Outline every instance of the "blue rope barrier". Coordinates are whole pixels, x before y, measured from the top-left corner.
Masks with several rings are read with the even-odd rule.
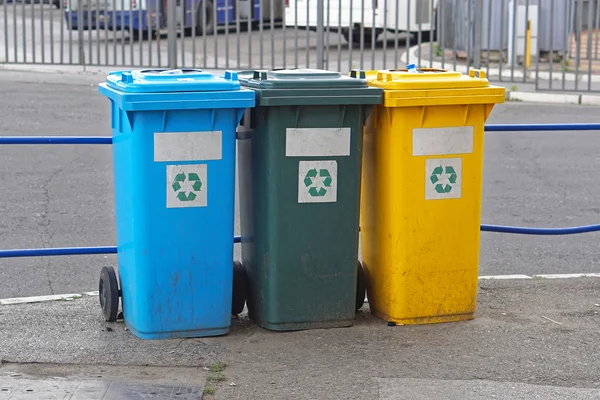
[[[103,246],[101,247],[72,247],[60,248],[28,249],[0,250],[0,258],[38,257],[51,256],[82,255],[117,254],[117,246]],[[587,233],[600,231],[600,224],[562,228],[536,228],[512,226],[489,225],[483,224],[479,227],[482,232],[488,232],[518,234],[529,235],[567,235]],[[241,243],[241,236],[234,236],[234,243]]]
[[[5,136],[0,138],[0,144],[78,144],[112,144],[112,137],[108,137],[90,136],[86,137],[70,136]]]
[[[513,234],[536,235],[568,235],[595,232],[600,231],[600,224],[562,228],[535,228],[511,226],[487,225],[481,224],[480,230],[484,232],[509,233]]]
[[[99,247],[77,247],[30,249],[0,250],[0,258],[32,257],[51,256],[80,255],[117,254],[117,246],[101,246]],[[483,232],[488,232],[533,235],[567,235],[594,232],[600,231],[600,224],[562,228],[536,228],[512,226],[488,225],[482,224],[479,229]],[[52,136],[0,136],[0,144],[108,144],[112,144],[112,137],[104,137]],[[489,132],[547,131],[561,131],[570,130],[587,131],[600,130],[600,124],[588,123],[559,123],[557,124],[491,124],[485,125],[484,131]],[[234,236],[234,243],[241,243],[241,236]]]
[[[117,254],[117,246],[100,246],[98,247],[75,247],[53,248],[23,249],[0,250],[0,258],[40,257],[51,256],[87,255],[112,254]],[[234,236],[233,241],[235,243],[241,243],[241,236]]]
[[[600,130],[600,123],[557,123],[555,124],[491,124],[485,125],[484,130],[487,132],[508,132],[531,131],[564,131],[568,130],[579,131],[591,131]]]
[[[76,136],[0,136],[0,144],[27,144],[31,145],[36,144],[112,144],[112,137]],[[564,131],[568,130],[577,131],[591,131],[600,130],[600,123],[558,123],[554,124],[491,124],[485,125],[484,130],[488,132],[550,131]]]

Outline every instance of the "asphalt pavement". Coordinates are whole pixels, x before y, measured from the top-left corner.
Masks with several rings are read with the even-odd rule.
[[[234,319],[230,335],[219,337],[146,341],[139,339],[126,330],[122,322],[107,323],[102,320],[96,298],[87,296],[69,301],[0,306],[0,399],[20,399],[33,400],[62,398],[83,399],[143,398],[148,399],[198,399],[205,393],[204,399],[281,399],[358,400],[425,399],[464,400],[565,399],[588,400],[600,398],[600,347],[597,339],[600,326],[600,278],[492,281],[480,281],[476,318],[471,321],[442,324],[391,326],[369,314],[367,304],[357,314],[353,328],[317,329],[284,333],[264,330],[253,324],[245,313]],[[100,396],[104,387],[110,392],[104,397]]]
[[[76,246],[115,245],[115,235],[111,148],[107,145],[8,145],[0,147],[0,179],[5,188],[0,194],[0,249]],[[594,171],[600,165],[598,132],[511,132],[486,134],[482,223],[542,227],[558,227],[600,223],[600,208],[594,203],[600,194]],[[0,135],[57,135],[110,136],[109,102],[97,92],[95,82],[102,80],[102,76],[61,75],[3,71],[0,76],[3,89],[0,95],[0,106],[5,116],[0,121]],[[600,269],[597,253],[597,233],[568,236],[529,236],[489,233],[481,233],[480,275],[578,273],[599,273]],[[0,298],[72,293],[97,290],[98,273],[103,265],[116,265],[116,256],[88,256],[0,259]],[[597,112],[591,107],[516,103],[497,105],[488,123],[598,122]],[[236,234],[239,234],[239,199],[236,198]],[[240,260],[240,247],[235,245],[235,258]]]

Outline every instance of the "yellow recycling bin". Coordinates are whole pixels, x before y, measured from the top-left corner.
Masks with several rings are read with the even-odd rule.
[[[473,319],[476,307],[479,256],[484,132],[484,124],[495,104],[504,102],[506,89],[489,85],[484,72],[471,70],[469,75],[441,70],[423,69],[421,74],[402,71],[367,72],[370,85],[384,89],[384,104],[376,107],[364,130],[361,208],[362,255],[367,281],[367,292],[371,311],[381,319],[402,324],[436,323]]]

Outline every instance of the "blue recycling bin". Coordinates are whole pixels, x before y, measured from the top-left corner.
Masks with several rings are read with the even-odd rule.
[[[148,339],[212,336],[228,333],[231,321],[233,280],[234,193],[235,175],[236,128],[245,110],[255,105],[255,92],[241,88],[236,73],[228,71],[221,77],[196,69],[182,70],[140,70],[111,72],[99,87],[99,92],[110,99],[112,116],[115,206],[119,285],[113,268],[103,268],[100,280],[100,302],[107,321],[116,321],[120,295],[125,325],[138,337]]]

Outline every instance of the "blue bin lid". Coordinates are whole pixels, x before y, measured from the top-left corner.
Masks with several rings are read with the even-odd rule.
[[[131,70],[110,72],[106,80],[107,86],[113,89],[129,93],[154,93],[187,92],[228,91],[239,90],[241,86],[236,72],[227,71],[222,77],[206,72],[200,69],[146,69],[144,70]]]

